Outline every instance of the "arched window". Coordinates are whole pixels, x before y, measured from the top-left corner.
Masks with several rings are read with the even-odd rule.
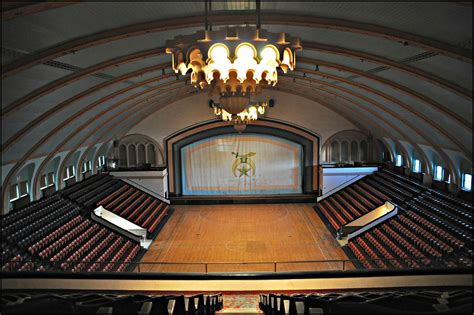
[[[147,147],[147,152],[148,162],[151,166],[155,166],[156,164],[156,157],[155,146],[153,144],[149,144]]]
[[[331,144],[331,162],[339,162],[340,158],[339,153],[339,143],[337,141],[333,141]]]
[[[361,161],[366,161],[367,159],[367,142],[364,140],[362,140],[360,144],[361,150],[360,157],[361,155]]]
[[[349,159],[349,145],[347,141],[343,141],[341,144],[341,161],[347,162]]]
[[[128,146],[128,163],[130,167],[134,167],[137,165],[137,161],[136,150],[135,145],[132,144]]]
[[[126,146],[122,144],[122,145],[119,146],[119,167],[127,167],[127,153]]]
[[[351,161],[358,161],[359,157],[359,150],[357,141],[351,141]]]
[[[141,166],[146,163],[145,146],[144,144],[139,144],[137,148],[138,154],[138,165]]]

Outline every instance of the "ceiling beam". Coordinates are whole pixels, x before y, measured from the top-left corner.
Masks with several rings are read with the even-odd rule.
[[[274,25],[285,25],[322,28],[371,36],[421,48],[429,51],[433,51],[443,55],[472,64],[472,51],[433,39],[377,25],[347,20],[305,15],[274,13],[267,13],[261,14],[265,24]],[[2,79],[41,63],[87,48],[134,36],[174,29],[203,26],[203,17],[199,15],[194,15],[129,25],[108,30],[74,39],[40,51],[32,55],[21,58],[3,66]],[[234,24],[254,24],[255,15],[246,11],[239,12],[233,11],[222,11],[212,16],[212,25],[228,25],[230,20]]]
[[[13,4],[6,1],[4,3],[2,0],[2,13],[1,18],[2,22],[11,20],[15,18],[31,15],[41,12],[55,9],[71,5],[76,4],[80,1],[71,0],[66,2],[58,1],[52,1],[30,2],[16,2]]]
[[[141,69],[104,82],[94,86],[66,100],[44,112],[38,117],[31,121],[3,143],[1,149],[2,154],[9,150],[14,143],[16,141],[29,132],[33,128],[56,113],[70,106],[74,103],[100,90],[113,84],[119,83],[133,77],[139,76],[147,73],[164,69],[170,65],[167,64],[161,64]],[[135,84],[119,90],[102,98],[94,103],[93,107],[131,90],[157,80],[157,78],[152,78]],[[159,76],[158,80],[175,76],[173,73]],[[83,113],[86,108],[91,108],[89,105],[79,111]]]
[[[27,105],[42,97],[59,89],[82,79],[89,76],[109,68],[119,66],[123,64],[132,62],[165,54],[165,48],[161,47],[158,48],[142,51],[119,57],[108,60],[63,77],[46,84],[9,104],[2,109],[2,118],[23,108]]]
[[[431,98],[405,86],[398,83],[370,73],[350,67],[321,60],[318,60],[300,57],[297,62],[314,65],[318,64],[318,65],[346,72],[357,75],[387,86],[419,101],[439,110],[443,114],[459,122],[461,126],[465,128],[469,131],[472,131],[472,123],[463,117],[449,110],[438,102]],[[300,71],[304,71],[302,67]],[[427,117],[424,118],[429,121]]]
[[[411,75],[449,91],[468,100],[472,100],[472,91],[464,88],[456,83],[451,82],[418,68],[409,66],[409,65],[386,58],[364,52],[342,47],[327,45],[315,42],[305,42],[302,43],[304,50],[322,51],[323,52],[358,59],[362,61],[366,60],[366,61],[377,64],[400,71],[407,74]]]

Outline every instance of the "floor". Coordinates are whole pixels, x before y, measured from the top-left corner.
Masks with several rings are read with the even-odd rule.
[[[342,260],[347,258],[341,247],[325,226],[310,204],[241,204],[239,205],[187,205],[173,206],[174,212],[143,258],[139,271],[172,272],[257,272],[327,270],[341,270],[342,262],[326,262],[330,260]],[[325,262],[296,262],[309,260]],[[345,268],[351,267],[346,264]]]

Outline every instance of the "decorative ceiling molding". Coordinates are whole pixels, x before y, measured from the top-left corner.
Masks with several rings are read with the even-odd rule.
[[[35,14],[44,11],[51,10],[74,4],[78,3],[80,2],[71,0],[66,2],[57,1],[39,2],[35,3],[15,2],[14,3],[5,1],[4,3],[2,0],[2,13],[1,18],[2,22],[10,20],[16,18]]]
[[[72,104],[101,89],[111,85],[146,73],[164,69],[170,65],[167,64],[160,64],[135,71],[94,86],[64,101],[43,113],[41,115],[30,122],[3,143],[1,150],[3,154],[10,149],[13,144],[27,133],[33,128],[56,113],[66,108]],[[152,78],[122,89],[115,92],[85,107],[86,110],[109,100],[128,91],[157,80],[156,78]],[[175,76],[174,74],[169,74],[159,76],[159,80]],[[79,111],[80,112],[84,112],[84,108]]]
[[[417,68],[409,66],[400,61],[394,61],[390,59],[367,53],[336,46],[326,45],[314,42],[303,42],[303,46],[305,50],[309,50],[320,51],[332,54],[344,56],[364,60],[398,70],[404,73],[411,75],[440,87],[469,100],[472,100],[472,91],[466,89],[454,83]]]
[[[430,51],[434,51],[446,56],[472,64],[472,51],[433,39],[382,26],[353,21],[305,15],[274,13],[267,12],[260,15],[267,25],[286,25],[323,28],[340,31],[361,34],[398,42],[405,45],[409,45]],[[203,16],[186,16],[177,18],[165,19],[157,21],[134,24],[100,32],[65,42],[12,62],[3,67],[2,79],[41,63],[87,48],[134,36],[174,29],[203,26]],[[220,11],[219,14],[212,15],[212,25],[228,25],[230,20],[235,24],[254,24],[255,14],[247,11],[238,12],[234,11]]]
[[[306,63],[312,65],[318,64],[318,65],[354,74],[382,84],[399,91],[406,95],[424,103],[440,111],[444,114],[457,121],[466,129],[472,131],[472,123],[463,117],[452,112],[442,105],[431,98],[398,83],[370,73],[346,66],[325,61],[299,57],[298,62],[301,63]],[[334,76],[339,82],[343,77]],[[305,68],[299,68],[300,71],[305,71]],[[324,74],[325,76],[329,76],[328,74]]]
[[[56,90],[66,86],[86,77],[92,75],[109,68],[136,61],[165,54],[164,48],[159,48],[151,49],[111,59],[76,72],[53,81],[37,89],[18,99],[2,109],[2,118],[7,115],[23,108],[27,105],[44,96]]]

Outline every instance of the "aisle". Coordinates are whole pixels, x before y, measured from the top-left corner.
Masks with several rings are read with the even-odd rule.
[[[223,302],[224,308],[216,314],[262,314],[263,312],[259,309],[258,302],[259,296],[252,294],[229,295],[223,294]]]

